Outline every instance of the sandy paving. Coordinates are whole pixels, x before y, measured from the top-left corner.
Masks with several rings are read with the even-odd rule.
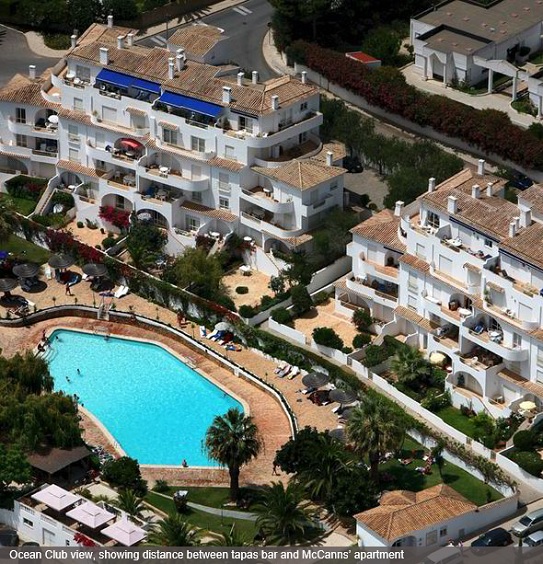
[[[273,296],[273,292],[268,287],[270,277],[258,271],[252,271],[250,276],[243,275],[239,270],[235,270],[226,274],[222,279],[222,281],[228,290],[230,296],[238,308],[243,305],[258,306],[263,295]],[[245,286],[249,288],[248,294],[239,294],[234,290],[239,286]]]

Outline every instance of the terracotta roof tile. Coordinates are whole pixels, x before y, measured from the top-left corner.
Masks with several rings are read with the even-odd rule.
[[[60,160],[57,164],[58,168],[73,172],[77,174],[80,174],[95,178],[102,176],[102,174],[95,169],[87,167],[75,162],[70,161]]]
[[[194,202],[186,201],[181,204],[181,208],[199,213],[203,215],[217,219],[220,219],[230,223],[235,221],[238,219],[237,216],[231,213],[226,210],[216,209],[210,208],[201,204]]]
[[[0,89],[0,100],[7,102],[15,102],[42,107],[48,107],[55,108],[59,105],[45,100],[41,93],[43,81],[41,78],[34,80],[17,73],[4,87]]]
[[[231,160],[218,157],[214,157],[207,162],[212,166],[225,169],[234,172],[238,172],[242,170],[245,166],[245,165],[236,161]]]
[[[463,497],[447,485],[438,485],[416,493],[411,499],[407,492],[392,492],[384,494],[385,504],[358,514],[354,516],[358,523],[362,523],[388,541],[392,541],[413,531],[420,530],[475,510],[477,506]],[[387,503],[387,497],[398,503]]]
[[[531,392],[538,396],[538,397],[543,398],[543,385],[538,383],[527,380],[518,374],[505,368],[497,374],[498,376]]]
[[[400,218],[395,216],[392,211],[385,209],[351,229],[352,233],[367,239],[378,242],[399,252],[405,252],[405,246],[398,237],[398,233]]]
[[[399,259],[399,262],[407,265],[423,273],[429,272],[430,268],[430,264],[423,260],[413,255],[405,254]]]
[[[210,26],[199,24],[194,25],[178,29],[168,40],[168,43],[185,49],[187,56],[193,55],[198,56],[202,56],[209,52],[216,44],[227,38],[223,34],[223,30],[214,26]]]
[[[252,167],[252,170],[262,175],[279,181],[301,190],[311,188],[319,184],[342,175],[345,171],[343,168],[323,165],[317,162],[311,162],[311,160],[299,160],[295,159],[282,166],[275,168]]]
[[[523,191],[518,194],[519,200],[528,205],[532,207],[533,210],[543,214],[543,186],[534,184],[534,185]]]
[[[139,108],[131,107],[130,106],[126,108],[126,111],[131,114],[141,116],[147,116],[148,114],[148,112]]]
[[[263,228],[263,234],[270,238],[281,241],[291,248],[295,248],[301,246],[306,243],[312,240],[313,236],[308,233],[301,234],[300,236],[296,237],[281,238],[276,235],[268,233]]]
[[[332,151],[333,157],[333,162],[335,162],[346,157],[346,149],[344,144],[339,142],[330,142],[322,145],[322,150],[310,159],[322,163],[326,163],[327,153]]]
[[[523,260],[533,265],[543,268],[543,225],[538,223],[534,223],[530,226],[519,230],[515,237],[503,239],[499,247],[518,257],[521,261]]]
[[[420,315],[415,311],[403,306],[397,306],[394,311],[395,314],[417,325],[422,328],[427,330],[431,330],[432,328],[429,320]]]

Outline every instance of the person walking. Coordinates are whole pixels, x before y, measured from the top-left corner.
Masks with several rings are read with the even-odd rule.
[[[72,295],[70,286],[69,282],[66,282],[65,287],[65,295],[71,296]]]

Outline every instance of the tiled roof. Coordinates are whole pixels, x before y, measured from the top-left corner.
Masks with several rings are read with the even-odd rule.
[[[92,125],[91,118],[83,111],[75,110],[71,110],[64,108],[59,108],[58,113],[60,117],[70,120],[76,121],[83,124],[88,125]]]
[[[233,222],[237,220],[237,216],[231,213],[226,210],[216,209],[210,208],[201,204],[194,202],[186,201],[181,204],[181,208],[199,213],[203,215],[217,219],[223,220],[227,222]]]
[[[33,80],[20,74],[16,74],[4,87],[0,89],[0,101],[9,102],[15,102],[37,106],[56,108],[57,104],[46,101],[41,94],[42,80],[40,79]]]
[[[163,121],[159,121],[161,122],[158,122],[158,126],[166,129],[173,130],[178,130],[179,128],[179,126],[178,125]]]
[[[245,166],[245,165],[239,162],[226,159],[218,157],[213,157],[208,162],[211,166],[225,169],[234,172],[238,172],[242,170]]]
[[[543,399],[543,385],[538,383],[527,380],[518,374],[508,369],[504,368],[497,374],[502,378],[508,381],[521,387]]]
[[[131,114],[141,116],[145,116],[149,113],[147,111],[137,108],[128,106],[126,109],[126,111]]]
[[[519,258],[519,260],[523,260],[543,269],[543,225],[538,223],[534,223],[528,227],[519,230],[515,237],[505,239],[501,242],[500,247]]]
[[[423,273],[429,272],[430,268],[430,264],[423,260],[413,255],[408,254],[404,254],[398,261],[409,266]]]
[[[523,191],[518,194],[519,201],[521,201],[532,207],[532,210],[543,214],[543,186],[534,184],[534,185]]]
[[[346,156],[346,149],[344,144],[339,142],[330,142],[322,145],[321,151],[311,158],[311,160],[320,162],[325,164],[328,151],[333,153],[333,162],[342,159]]]
[[[87,167],[75,162],[70,161],[60,160],[57,164],[58,168],[73,172],[77,174],[80,174],[96,178],[102,175],[95,169]]]
[[[94,23],[77,39],[77,47],[94,43],[98,41],[106,46],[112,45],[116,45],[118,36],[124,36],[130,33],[137,34],[139,30],[117,26],[110,28],[106,25]]]
[[[30,157],[30,155],[23,155],[16,153],[8,151],[2,150],[0,150],[0,155],[9,157],[13,157],[19,159],[26,159]]]
[[[369,240],[375,241],[400,252],[405,252],[405,246],[400,240],[398,236],[398,232],[400,220],[391,210],[385,209],[359,224],[351,229],[351,233],[355,234]]]
[[[323,165],[317,162],[312,162],[309,160],[300,160],[294,159],[283,166],[276,168],[252,167],[252,170],[262,175],[279,181],[296,188],[302,190],[308,189],[326,181],[342,175],[345,171],[343,168]]]
[[[415,311],[410,309],[403,306],[397,306],[394,311],[395,314],[411,322],[428,331],[432,329],[431,325],[429,320],[420,315]]]
[[[268,233],[263,228],[262,232],[267,238],[281,241],[291,248],[295,248],[304,244],[312,240],[313,236],[308,233],[301,234],[300,236],[296,237],[281,238],[276,235]]]
[[[378,507],[365,511],[354,516],[357,521],[363,524],[386,540],[391,541],[415,531],[422,530],[474,510],[478,507],[448,486],[441,484],[416,493],[400,491],[385,492]]]
[[[423,194],[420,198],[426,204],[447,214],[448,196],[456,196],[458,210],[454,218],[490,236],[499,240],[508,236],[509,224],[512,219],[519,214],[518,206],[500,197],[487,196],[486,187],[488,183],[493,183],[493,193],[501,189],[506,181],[495,176],[487,174],[480,176],[472,168],[468,167],[436,187],[435,191]],[[471,194],[472,188],[477,183],[480,188],[480,198],[473,198]]]
[[[223,34],[223,30],[214,26],[210,26],[199,24],[194,25],[178,29],[168,40],[168,43],[185,49],[187,56],[191,54],[198,56],[202,56],[209,52],[217,43],[226,38]]]

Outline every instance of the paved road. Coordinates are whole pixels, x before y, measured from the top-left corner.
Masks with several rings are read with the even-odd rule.
[[[267,31],[273,10],[266,0],[250,0],[235,7],[201,18],[201,22],[219,27],[225,30],[225,34],[234,39],[230,59],[248,71],[257,70],[260,74],[260,80],[266,80],[276,75],[267,65],[262,54],[262,42]],[[181,26],[175,26],[168,30],[146,38],[139,42],[144,45],[165,47],[167,36],[169,36]]]
[[[21,33],[15,31],[4,26],[0,25],[0,87],[5,85],[14,74],[19,73],[27,75],[29,64],[36,64],[38,75],[47,68],[55,64],[60,57],[54,58],[43,57],[35,54],[29,48],[25,36]]]

